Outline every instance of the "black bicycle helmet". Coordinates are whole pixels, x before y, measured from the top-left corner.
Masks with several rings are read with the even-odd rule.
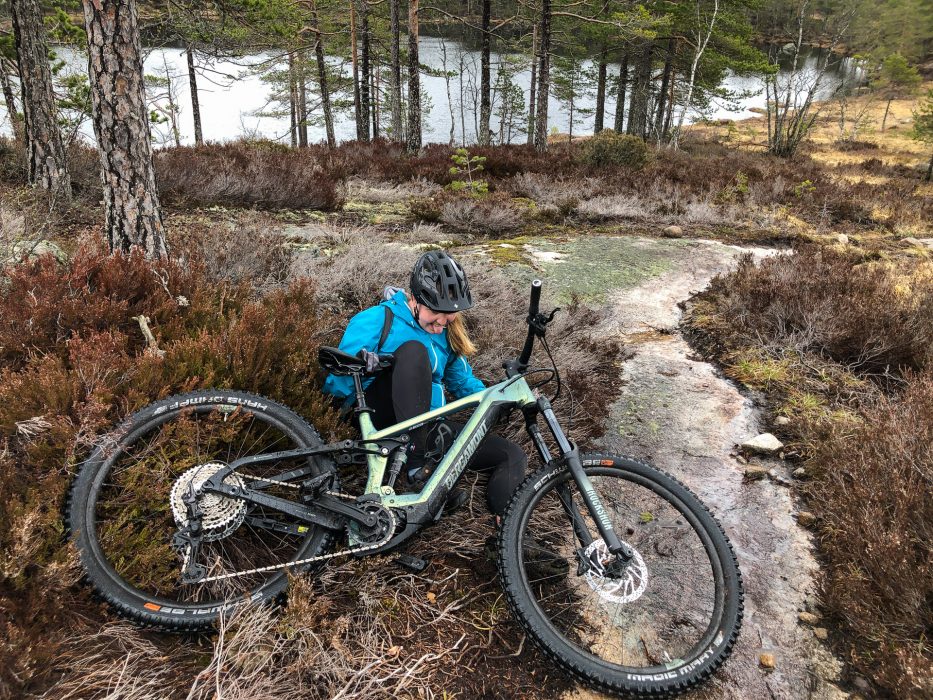
[[[425,252],[417,261],[412,271],[410,285],[412,294],[417,302],[436,312],[449,313],[467,310],[473,306],[472,298],[466,276],[461,266],[443,250]]]

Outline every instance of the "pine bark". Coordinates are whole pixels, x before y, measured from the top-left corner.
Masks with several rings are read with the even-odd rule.
[[[307,77],[306,73],[307,63],[306,55],[304,51],[299,51],[295,62],[298,99],[297,106],[298,148],[306,148],[308,145],[308,121],[307,98]]]
[[[194,127],[194,133],[195,145],[199,146],[203,144],[202,122],[201,117],[193,50],[190,44],[186,49],[187,62],[190,94],[191,94],[192,115]]]
[[[105,211],[105,228],[111,250],[127,252],[134,248],[141,248],[149,258],[158,258],[166,254],[165,236],[152,159],[149,118],[144,91],[142,61],[135,0],[83,0],[88,45],[93,124],[101,160]]]
[[[491,0],[482,0],[482,22],[481,27],[482,33],[481,56],[481,92],[479,132],[477,136],[478,144],[482,146],[489,145],[491,106],[490,45]]]
[[[10,3],[21,84],[29,182],[67,200],[71,198],[71,183],[67,165],[65,149],[56,117],[56,109],[46,41],[41,11],[37,0],[15,0]]]
[[[652,53],[653,45],[647,41],[642,48],[636,72],[629,109],[629,117],[627,133],[645,138],[647,134],[651,75]]]
[[[542,0],[542,9],[540,25],[540,60],[538,70],[537,107],[535,118],[535,148],[539,151],[547,151],[547,123],[550,82],[549,78],[551,27],[551,0]]]
[[[401,108],[402,98],[401,94],[400,35],[400,0],[390,0],[390,23],[391,43],[389,91],[390,95],[391,128],[393,140],[402,141],[402,119]]]
[[[316,6],[313,0],[310,4],[312,29],[315,33],[315,57],[318,74],[318,82],[325,124],[326,137],[329,148],[336,148],[336,143],[332,109],[323,42]]]
[[[360,109],[360,117],[358,123],[358,139],[368,141],[370,140],[371,96],[370,87],[371,83],[370,66],[371,62],[370,49],[370,38],[369,17],[367,0],[356,0],[357,26],[360,36],[360,73],[359,77]]]
[[[408,30],[409,52],[408,81],[408,122],[407,151],[416,152],[421,149],[422,141],[421,106],[420,101],[420,69],[418,45],[419,30],[418,19],[418,8],[419,0],[409,0],[409,23]]]
[[[614,130],[618,133],[623,133],[625,110],[627,85],[628,81],[628,71],[629,55],[626,51],[622,58],[617,87],[617,98],[614,122]]]
[[[600,60],[598,65],[597,82],[597,90],[595,110],[594,129],[594,133],[598,133],[603,130],[604,126],[605,99],[606,91],[607,65],[605,58],[605,50],[600,53]]]
[[[297,135],[297,113],[298,95],[294,61],[294,56],[292,52],[288,53],[289,94],[290,116],[290,144],[292,148],[297,147],[298,142]]]
[[[655,123],[654,127],[658,138],[663,140],[664,134],[665,103],[667,96],[668,88],[671,78],[675,48],[675,37],[670,37],[669,39],[662,76],[661,86],[658,95],[658,102],[655,117]]]
[[[356,16],[356,12],[353,0],[350,1],[350,34],[352,71],[354,102],[354,112],[356,128],[356,135],[358,141],[362,139],[363,127],[361,123],[361,105],[360,82],[358,60]]]
[[[536,87],[537,79],[537,67],[540,60],[539,52],[538,31],[538,26],[536,23],[533,29],[532,46],[532,59],[530,83],[530,89],[527,125],[527,145],[533,145],[535,134]]]

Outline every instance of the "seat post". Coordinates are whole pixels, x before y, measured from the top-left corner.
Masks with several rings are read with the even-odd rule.
[[[358,414],[362,412],[372,412],[373,410],[366,405],[364,392],[362,387],[361,374],[357,372],[352,373],[356,396],[356,401],[354,411]]]

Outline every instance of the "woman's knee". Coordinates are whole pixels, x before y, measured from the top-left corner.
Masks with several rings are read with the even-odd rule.
[[[395,367],[431,368],[430,366],[427,349],[424,344],[416,340],[410,340],[400,345],[393,353]]]

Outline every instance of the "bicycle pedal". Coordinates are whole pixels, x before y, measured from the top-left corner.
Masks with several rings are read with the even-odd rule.
[[[407,554],[402,553],[396,558],[395,563],[405,569],[414,573],[421,573],[427,566],[428,562],[424,559]]]

